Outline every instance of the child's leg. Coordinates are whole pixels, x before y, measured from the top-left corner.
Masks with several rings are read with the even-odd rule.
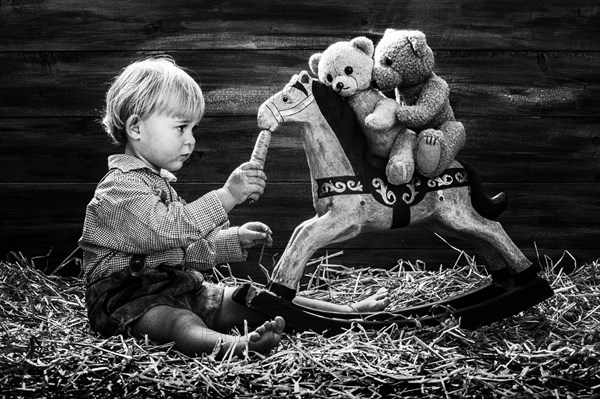
[[[225,287],[225,290],[221,307],[215,318],[215,329],[219,331],[228,331],[234,328],[243,331],[245,319],[250,328],[265,322],[265,316],[252,309],[239,304],[232,299],[232,295],[237,287]],[[319,300],[298,296],[294,298],[293,302],[305,307],[322,310],[336,312],[373,312],[382,310],[389,305],[389,296],[387,288],[380,288],[375,294],[363,300],[350,305],[341,305]]]
[[[247,344],[249,350],[266,353],[279,344],[281,334],[284,328],[284,321],[280,318],[270,321],[264,321],[255,330],[249,333],[247,337],[241,336],[234,336],[217,332],[208,328],[199,316],[188,310],[175,308],[168,306],[160,305],[152,308],[144,314],[140,320],[132,324],[132,332],[134,336],[139,337],[146,335],[153,341],[160,343],[174,342],[176,349],[190,356],[195,356],[205,353],[211,353],[217,344],[221,344],[219,355],[223,356],[233,344],[234,355],[241,356]]]

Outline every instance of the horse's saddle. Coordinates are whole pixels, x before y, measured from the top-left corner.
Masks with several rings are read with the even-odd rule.
[[[318,198],[323,198],[340,195],[371,194],[380,204],[393,208],[392,229],[409,225],[410,221],[410,207],[420,202],[429,192],[456,187],[468,186],[469,184],[466,170],[462,168],[450,168],[441,173],[437,178],[427,178],[417,173],[413,177],[409,183],[401,185],[391,185],[385,177],[385,173],[380,173],[361,176],[340,176],[318,179],[316,180],[318,187]]]

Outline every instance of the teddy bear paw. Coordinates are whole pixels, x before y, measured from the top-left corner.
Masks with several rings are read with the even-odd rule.
[[[439,139],[433,134],[424,134],[422,133],[417,146],[416,159],[418,167],[420,173],[427,177],[435,177],[438,173],[442,154],[441,143]]]
[[[390,129],[395,123],[395,118],[386,118],[379,115],[374,114],[370,114],[365,117],[365,127],[378,131],[384,131]]]
[[[405,184],[411,181],[414,173],[414,162],[410,161],[406,161],[396,160],[393,158],[391,158],[388,163],[386,169],[386,175],[388,182],[394,185],[398,185]]]

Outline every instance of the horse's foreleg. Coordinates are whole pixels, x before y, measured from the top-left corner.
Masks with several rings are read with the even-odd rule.
[[[322,216],[307,220],[297,227],[292,236],[282,256],[278,262],[273,272],[271,283],[283,286],[295,292],[302,276],[303,276],[306,264],[315,251],[329,244],[346,240],[358,235],[360,228],[359,224],[355,223],[347,215],[335,215],[329,212]]]

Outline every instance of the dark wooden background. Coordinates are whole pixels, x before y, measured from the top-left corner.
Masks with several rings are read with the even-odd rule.
[[[335,42],[364,34],[377,42],[387,27],[424,30],[437,57],[436,72],[449,82],[455,114],[466,126],[468,141],[460,156],[479,170],[489,192],[506,191],[510,206],[500,220],[511,237],[530,258],[549,256],[555,261],[567,250],[581,263],[600,258],[600,4],[596,1],[571,0],[451,1],[360,1],[356,0],[282,1],[195,1],[1,0],[0,33],[0,252],[20,251],[27,256],[40,256],[52,251],[46,262],[50,269],[77,247],[85,209],[96,184],[106,171],[106,157],[115,151],[98,124],[109,80],[131,61],[156,53],[169,53],[200,82],[206,96],[207,112],[193,157],[178,174],[176,189],[188,200],[222,184],[235,166],[248,159],[258,132],[255,119],[258,106],[307,65],[308,57]],[[274,135],[265,168],[270,180],[265,195],[255,205],[238,207],[230,214],[234,224],[256,219],[268,223],[274,232],[275,247],[265,251],[263,264],[270,268],[274,254],[281,253],[294,227],[312,214],[307,167],[298,132],[288,128]],[[425,261],[429,267],[454,264],[458,253],[430,232],[411,228],[357,238],[329,249],[345,251],[335,262],[350,265],[392,266],[400,259]],[[255,250],[245,265],[233,266],[243,274],[256,275],[258,254]],[[455,246],[472,254],[470,242],[450,241]]]

